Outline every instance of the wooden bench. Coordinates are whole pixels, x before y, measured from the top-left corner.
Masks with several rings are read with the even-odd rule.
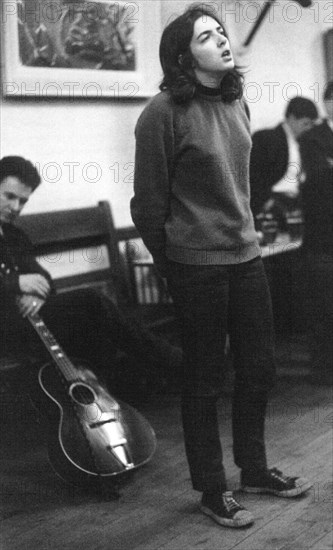
[[[35,248],[35,255],[42,265],[52,276],[56,289],[61,292],[81,287],[93,285],[100,288],[115,299],[126,299],[126,279],[124,279],[124,268],[118,248],[117,234],[114,225],[110,207],[108,201],[101,201],[94,207],[48,212],[38,214],[24,215],[18,219],[17,224],[29,237]]]
[[[173,320],[172,304],[149,300],[143,301],[138,298],[138,292],[133,285],[134,278],[133,271],[135,262],[133,252],[143,246],[135,227],[115,228],[109,202],[103,201],[92,207],[23,215],[18,219],[17,224],[29,237],[35,248],[35,254],[39,262],[52,276],[57,292],[65,292],[82,287],[93,287],[104,293],[117,304],[126,317],[137,320],[150,329],[159,332]],[[0,373],[12,369],[17,364],[9,358],[0,358]],[[160,281],[151,263],[149,281],[155,286],[160,285]]]
[[[150,261],[145,262],[140,259],[140,254],[148,254],[135,227],[115,228],[110,206],[107,201],[100,201],[96,207],[84,208],[22,216],[18,221],[18,225],[27,233],[35,248],[35,253],[40,262],[52,275],[57,290],[61,292],[84,286],[93,286],[99,288],[115,301],[126,314],[138,317],[151,327],[158,324],[158,317],[163,324],[163,305],[166,301],[163,297],[161,281]],[[159,294],[152,297],[157,288],[161,290]],[[141,276],[137,271],[141,269]]]

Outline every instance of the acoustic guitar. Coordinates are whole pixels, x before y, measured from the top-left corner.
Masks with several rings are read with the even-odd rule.
[[[53,359],[41,368],[38,375],[39,383],[43,391],[59,413],[47,415],[48,424],[46,431],[50,464],[57,474],[66,481],[79,484],[99,482],[120,475],[142,466],[150,460],[156,448],[156,439],[153,429],[145,418],[133,407],[111,396],[106,387],[101,383],[93,372],[80,363],[74,363],[69,359],[45,324],[40,316],[36,314],[27,317]]]

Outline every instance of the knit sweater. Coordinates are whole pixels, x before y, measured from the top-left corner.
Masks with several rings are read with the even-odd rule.
[[[233,264],[250,260],[259,255],[260,251],[250,207],[249,164],[251,141],[249,122],[243,101],[237,100],[231,103],[224,103],[219,96],[201,91],[186,105],[175,104],[168,92],[161,92],[151,100],[142,113],[136,126],[136,146],[134,196],[131,201],[132,218],[145,244],[151,253],[158,269],[164,276],[167,259],[186,264],[204,265],[223,264]]]

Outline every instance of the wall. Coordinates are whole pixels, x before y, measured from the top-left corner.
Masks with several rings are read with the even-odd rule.
[[[123,100],[103,99],[94,100],[88,99],[69,100],[63,99],[14,99],[2,98],[1,111],[1,155],[19,154],[31,159],[39,165],[45,182],[36,192],[26,208],[26,212],[33,212],[89,205],[100,199],[110,200],[117,226],[130,224],[129,201],[132,192],[132,179],[134,155],[134,128],[136,120],[147,102],[143,99]],[[319,101],[318,92],[322,92],[325,75],[322,47],[322,34],[332,26],[332,1],[316,0],[312,9],[302,10],[294,1],[280,0],[271,15],[262,25],[249,51],[242,54],[240,46],[264,2],[243,0],[223,2],[209,2],[221,15],[229,29],[240,64],[246,66],[246,95],[251,108],[253,129],[277,123],[281,119],[288,97],[292,97],[299,90],[306,96]],[[161,22],[162,28],[175,15],[181,13],[188,2],[184,0],[161,0]],[[146,51],[152,63],[158,63],[158,50]],[[156,25],[147,32],[159,32],[160,21],[156,21]],[[274,82],[274,95],[268,93],[272,88]],[[161,74],[156,74],[157,83]],[[149,3],[158,0],[144,0]]]
[[[1,156],[15,154],[31,159],[40,169],[43,179],[43,183],[34,194],[25,209],[25,213],[80,207],[93,204],[99,200],[106,199],[110,201],[117,226],[123,226],[131,223],[128,203],[133,190],[134,132],[135,123],[147,100],[138,97],[128,100],[120,98],[82,98],[12,97],[2,97],[0,110],[1,124]],[[157,93],[161,76],[158,57],[158,45],[160,37],[160,16],[145,31],[154,47],[146,51],[146,62],[151,67],[156,67],[153,88]]]

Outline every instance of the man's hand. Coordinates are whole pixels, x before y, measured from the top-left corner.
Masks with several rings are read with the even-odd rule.
[[[48,280],[44,276],[37,273],[31,274],[24,274],[19,276],[19,286],[22,294],[34,295],[43,299],[46,299],[50,292],[50,286]]]
[[[44,304],[45,300],[33,295],[29,294],[24,294],[17,297],[16,301],[20,314],[24,317],[38,313],[41,308]]]

